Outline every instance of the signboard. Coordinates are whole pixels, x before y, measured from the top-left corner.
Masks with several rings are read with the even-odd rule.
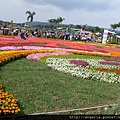
[[[104,30],[102,42],[104,44],[106,44],[108,35],[108,30]]]

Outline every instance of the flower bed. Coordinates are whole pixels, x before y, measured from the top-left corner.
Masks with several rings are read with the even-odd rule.
[[[72,64],[75,64],[77,66],[83,66],[84,67],[89,66],[89,63],[85,61],[81,60],[70,60],[71,65]]]
[[[118,74],[120,74],[120,69],[113,69],[101,68],[96,68],[97,70],[107,72],[114,72]]]
[[[17,58],[24,57],[32,53],[39,53],[52,52],[56,52],[56,50],[21,50],[17,51],[13,50],[14,51],[8,51],[0,52],[0,65],[3,64],[4,64],[4,63]]]
[[[61,51],[62,52],[58,52],[46,53],[41,53],[31,54],[26,57],[28,60],[39,60],[41,58],[48,56],[52,56],[63,55],[67,55],[72,54],[72,53]]]
[[[97,71],[97,68],[112,69],[119,69],[120,71],[120,66],[110,65],[104,65],[100,64],[98,60],[92,59],[79,59],[83,61],[84,61],[90,65],[88,66],[89,65],[83,67],[82,65],[78,66],[78,64],[76,67],[76,64],[71,64],[70,60],[71,61],[73,61],[73,59],[51,58],[47,58],[46,60],[46,64],[54,69],[62,72],[69,73],[74,76],[79,77],[86,79],[90,79],[100,81],[111,83],[120,83],[120,78],[119,74],[110,72],[101,71]],[[78,60],[77,58],[76,60]]]
[[[6,47],[1,47],[0,49],[1,51],[12,50],[53,50],[64,51],[71,52],[77,54],[88,54],[92,55],[105,56],[110,56],[110,54],[109,53],[95,52],[91,51],[93,52],[87,51],[83,50],[85,51],[77,50],[70,49],[60,48],[55,48],[47,47],[33,46],[4,46]]]
[[[27,59],[32,60],[38,60],[43,57],[47,56],[56,55],[61,55],[65,54],[65,55],[73,53],[74,54],[86,54],[102,56],[114,56],[112,59],[107,59],[109,58],[104,59],[101,63],[101,59],[100,61],[92,59],[69,59],[47,58],[46,64],[54,69],[67,73],[69,73],[74,76],[83,78],[88,80],[89,79],[111,83],[120,83],[120,78],[119,73],[120,75],[120,70],[119,61],[116,62],[115,59],[117,60],[120,58],[115,56],[119,56],[120,56],[120,50],[119,48],[111,47],[104,47],[106,46],[98,47],[100,46],[90,44],[64,41],[53,40],[47,39],[43,39],[31,38],[24,41],[19,38],[4,38],[0,37],[0,65],[4,64],[4,63],[17,58],[22,57],[27,57]],[[0,84],[0,112],[1,115],[12,114],[17,114],[21,111],[20,110],[18,106],[18,102],[14,97],[13,95],[8,92],[3,91],[2,84]],[[35,46],[28,46],[32,44],[30,43],[39,43],[46,43],[42,45],[45,47]],[[57,48],[61,46],[64,46],[68,49],[61,48]]]
[[[94,44],[88,44],[80,42],[76,42],[76,43],[71,41],[55,40],[51,39],[47,39],[33,38],[28,38],[27,40],[23,40],[19,38],[0,38],[0,47],[7,46],[28,46],[35,43],[39,45],[41,43],[47,43],[42,45],[45,47],[50,47],[54,48],[62,46],[66,46],[66,48],[73,49],[75,49],[83,51],[95,52],[99,52],[106,53],[115,51],[120,52],[120,49],[119,48],[102,46],[100,47]]]
[[[111,57],[109,58],[105,58],[98,62],[105,65],[117,65],[115,66],[119,65],[120,67],[120,57]]]
[[[0,115],[8,115],[19,114],[20,112],[20,108],[18,106],[18,100],[14,98],[14,96],[7,91],[5,92],[2,87],[2,84],[0,84]]]
[[[116,51],[112,51],[108,53],[112,55],[111,56],[117,57],[115,56],[120,56],[120,52]]]

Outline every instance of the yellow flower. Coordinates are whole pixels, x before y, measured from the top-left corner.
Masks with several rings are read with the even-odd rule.
[[[107,110],[109,108],[105,107],[104,110]]]

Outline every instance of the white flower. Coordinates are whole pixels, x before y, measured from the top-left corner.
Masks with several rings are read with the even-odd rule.
[[[91,65],[88,67],[77,66],[73,64],[69,64],[71,63],[69,62],[71,59],[55,58],[47,58],[46,60],[46,64],[56,70],[61,71],[65,73],[69,73],[73,76],[82,77],[80,78],[88,79],[92,79],[96,80],[95,79],[100,81],[104,81],[110,83],[120,83],[120,77],[119,75],[115,73],[103,72],[89,69],[90,67],[93,68],[99,68],[97,67],[106,68],[113,68],[111,67],[115,68],[115,66],[110,67],[112,66],[110,65],[102,65],[97,61],[99,60],[89,59],[79,59],[82,60],[86,61]],[[77,59],[78,61],[78,58]]]

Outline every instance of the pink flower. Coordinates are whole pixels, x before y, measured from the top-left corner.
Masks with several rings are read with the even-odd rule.
[[[45,53],[41,53],[31,54],[26,57],[28,60],[39,60],[39,59],[47,56],[60,55],[66,55],[71,54],[73,53],[66,52],[62,51],[64,52],[59,52]]]

